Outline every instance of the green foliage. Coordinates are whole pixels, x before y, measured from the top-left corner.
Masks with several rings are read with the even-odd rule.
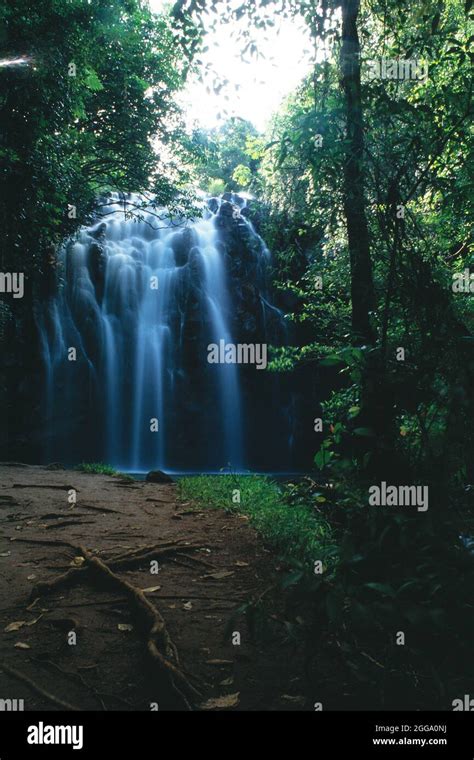
[[[179,480],[179,493],[182,500],[191,500],[201,507],[220,508],[248,516],[252,525],[270,545],[285,556],[300,560],[306,565],[312,567],[316,558],[331,566],[335,560],[335,552],[334,539],[328,521],[316,508],[319,503],[314,496],[313,504],[299,498],[293,485],[283,487],[266,477],[248,475],[220,475],[210,476],[187,477]],[[240,503],[233,503],[232,498],[235,488],[240,492]]]
[[[469,643],[474,632],[470,589],[474,580],[474,562],[457,540],[458,518],[454,516],[440,528],[434,515],[420,521],[405,512],[393,512],[393,507],[379,508],[375,515],[361,502],[355,505],[352,493],[353,505],[347,510],[347,523],[337,574],[337,587],[345,601],[337,625],[341,625],[348,633],[346,644],[353,655],[357,649],[369,652],[385,671],[385,678],[380,680],[370,662],[358,661],[358,673],[363,676],[364,689],[372,691],[381,704],[394,708],[416,709],[428,705],[449,710],[453,698],[468,686],[473,674]],[[405,636],[405,647],[394,640],[400,630]]]
[[[327,423],[334,425],[343,420],[355,419],[360,411],[359,387],[356,383],[348,387],[345,387],[337,391],[333,391],[328,399],[322,402],[323,416]]]
[[[196,153],[200,158],[195,168],[196,180],[202,190],[210,192],[216,187],[215,182],[222,183],[223,191],[237,191],[245,189],[254,189],[259,165],[259,157],[255,147],[258,136],[257,130],[251,123],[241,118],[232,117],[220,127],[209,130],[196,130],[193,135],[193,143]]]
[[[102,463],[85,463],[83,462],[76,466],[75,469],[82,472],[89,474],[101,474],[113,476],[117,474],[117,472],[112,466]]]
[[[243,188],[247,188],[251,185],[253,177],[251,169],[249,167],[242,164],[237,165],[232,174],[232,180],[236,183],[238,187]]]
[[[294,325],[295,345],[272,351],[271,369],[287,371],[309,362],[332,375],[336,395],[350,390],[354,402],[329,410],[324,422],[343,425],[342,448],[329,439],[316,455],[316,464],[323,467],[340,459],[338,449],[358,468],[396,467],[418,473],[429,481],[433,472],[456,487],[471,469],[474,441],[464,421],[473,416],[467,389],[472,382],[473,361],[472,346],[467,340],[472,328],[472,295],[454,297],[451,287],[452,275],[471,263],[468,165],[472,157],[469,134],[470,98],[468,49],[472,42],[463,4],[454,0],[441,8],[428,2],[422,15],[416,7],[408,10],[403,24],[398,5],[363,7],[359,22],[362,51],[362,94],[367,149],[364,157],[365,191],[377,305],[370,315],[377,338],[371,354],[353,363],[342,353],[350,336],[350,293],[354,283],[349,264],[344,188],[346,119],[345,102],[339,79],[338,46],[332,35],[338,19],[332,18],[327,25],[328,52],[295,94],[291,95],[275,118],[265,139],[260,174],[267,214],[261,229],[276,257],[276,284],[295,304],[288,318]],[[382,58],[429,60],[429,74],[425,82],[368,79],[368,61]],[[407,361],[396,361],[396,348],[405,348]],[[292,10],[306,12],[297,2]],[[460,405],[464,411],[457,415],[453,407]],[[404,214],[396,217],[402,203]]]
[[[270,6],[288,15],[302,13],[320,54],[310,74],[287,99],[263,137],[247,121],[232,118],[219,129],[185,135],[174,99],[199,48],[204,0],[180,0],[173,7],[177,39],[166,16],[155,18],[139,0],[99,0],[95,3],[21,0],[0,4],[3,49],[28,51],[32,65],[2,71],[0,160],[8,194],[2,208],[3,268],[36,272],[54,270],[54,248],[91,214],[97,194],[108,190],[150,192],[176,212],[186,199],[184,166],[194,157],[191,177],[212,194],[247,189],[260,196],[260,230],[274,254],[274,284],[285,303],[294,344],[272,350],[270,370],[287,372],[309,365],[315,387],[328,390],[323,403],[324,438],[314,456],[315,467],[331,477],[332,490],[308,481],[281,486],[265,477],[237,476],[186,478],[179,482],[180,496],[201,506],[240,512],[292,566],[282,583],[303,615],[284,622],[290,634],[305,637],[308,662],[333,655],[342,665],[344,690],[358,707],[449,708],[454,697],[470,692],[473,675],[473,559],[461,546],[458,535],[473,532],[474,375],[473,294],[453,294],[452,275],[473,266],[470,194],[472,179],[472,10],[463,0],[427,0],[421,3],[363,2],[357,22],[361,44],[360,125],[363,121],[359,214],[367,219],[375,303],[366,304],[374,336],[367,346],[353,346],[351,312],[361,277],[348,234],[348,217],[354,206],[346,180],[355,163],[349,149],[354,131],[354,109],[346,88],[342,88],[340,4],[281,0],[244,0],[238,6],[213,0],[209,7],[235,19],[246,13],[259,30],[271,24]],[[368,507],[367,486],[382,481],[428,485],[431,503],[427,513]],[[430,70],[425,81],[370,79],[366,64],[381,58],[428,60]],[[87,464],[81,471],[116,475],[107,465]],[[242,55],[258,56],[258,48],[248,32]],[[311,570],[315,559],[324,560],[326,573],[318,579]],[[404,631],[408,646],[396,646],[396,631]],[[68,204],[77,206],[77,220],[68,219]],[[77,64],[76,77],[67,76],[70,62]],[[2,312],[2,334],[8,330],[8,316]],[[405,362],[396,359],[399,346],[405,348]],[[231,500],[234,489],[240,490],[240,505]],[[154,135],[160,158],[152,149]]]
[[[295,344],[272,351],[271,369],[284,372],[308,364],[313,368],[316,388],[324,378],[331,389],[322,405],[325,435],[314,461],[336,483],[330,523],[339,539],[341,556],[332,584],[316,583],[301,567],[288,582],[306,617],[308,656],[321,661],[321,630],[338,641],[337,657],[344,654],[344,683],[357,706],[449,709],[454,696],[468,692],[474,672],[469,648],[474,626],[472,608],[473,561],[460,545],[457,535],[473,526],[472,490],[474,442],[472,421],[474,414],[473,294],[453,294],[452,275],[473,266],[470,199],[472,156],[472,9],[461,0],[415,4],[362,3],[357,23],[361,46],[360,106],[363,119],[360,214],[367,218],[375,304],[366,304],[374,336],[369,346],[350,347],[354,289],[361,286],[360,272],[348,239],[348,219],[355,200],[344,180],[354,168],[349,146],[354,133],[354,94],[341,87],[345,62],[340,60],[340,19],[333,3],[270,3],[258,0],[243,4],[252,18],[268,23],[269,5],[304,14],[318,50],[325,49],[308,77],[275,116],[260,153],[259,187],[266,213],[260,229],[275,255],[275,283],[288,302]],[[423,483],[430,489],[429,513],[368,507],[367,487],[382,480],[391,483]],[[369,78],[369,62],[383,58],[428,61],[428,77],[422,81]],[[408,646],[396,646],[395,631],[405,631]],[[398,347],[405,348],[405,361],[397,359]]]
[[[224,180],[218,179],[214,179],[209,182],[207,189],[208,193],[212,196],[219,196],[223,194],[226,190],[226,186]]]
[[[112,466],[102,463],[85,463],[83,462],[76,466],[75,469],[86,474],[96,474],[107,475],[121,479],[122,481],[135,482],[134,477],[116,470]]]
[[[152,15],[145,5],[137,0],[95,0],[93,4],[75,0],[68,2],[19,0],[15,4],[0,2],[0,24],[3,30],[2,49],[14,55],[17,50],[28,55],[29,63],[24,66],[3,67],[0,76],[0,116],[2,123],[0,149],[4,184],[9,190],[1,206],[3,266],[28,272],[47,272],[54,266],[54,253],[57,246],[91,215],[99,193],[110,190],[122,192],[146,192],[155,195],[159,204],[176,204],[185,178],[179,168],[186,145],[174,96],[184,81],[185,63],[167,17]],[[165,150],[174,157],[161,161],[159,153]]]

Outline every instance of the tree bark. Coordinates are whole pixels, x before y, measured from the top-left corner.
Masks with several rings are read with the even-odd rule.
[[[365,204],[363,160],[364,154],[363,112],[361,95],[360,46],[357,27],[357,20],[361,0],[342,0],[342,43],[340,57],[341,83],[345,95],[347,148],[344,166],[344,211],[346,219],[351,271],[351,290],[353,342],[357,345],[374,343],[375,337],[370,321],[370,313],[374,305],[374,293],[368,228]]]

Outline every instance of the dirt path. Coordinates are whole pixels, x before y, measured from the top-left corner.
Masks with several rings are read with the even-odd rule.
[[[71,547],[81,546],[110,566],[116,560],[115,574],[139,589],[150,589],[145,596],[160,612],[179,653],[181,665],[202,694],[193,701],[198,710],[211,708],[213,699],[221,700],[213,707],[239,710],[304,709],[300,656],[284,639],[284,627],[278,619],[264,638],[253,639],[244,616],[236,617],[229,630],[240,634],[240,645],[224,635],[233,611],[249,599],[256,598],[278,579],[278,559],[266,550],[244,517],[217,510],[196,511],[192,504],[178,504],[175,486],[136,482],[128,486],[116,478],[40,467],[0,465],[0,662],[21,673],[55,698],[86,710],[150,710],[153,702],[160,709],[184,709],[151,666],[145,633],[125,596],[85,577],[83,557]],[[0,698],[25,699],[25,710],[58,710],[58,705],[9,672],[0,673]],[[174,550],[158,559],[159,572],[149,559],[133,567],[119,567],[118,556],[165,543]],[[74,568],[75,564],[83,573],[78,583],[38,596],[33,588]],[[70,488],[77,493],[77,504],[69,504]]]

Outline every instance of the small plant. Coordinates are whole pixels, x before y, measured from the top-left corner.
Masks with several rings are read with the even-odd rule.
[[[85,463],[83,462],[75,467],[76,470],[87,474],[100,474],[115,477],[127,482],[134,482],[134,478],[130,475],[116,470],[110,465],[103,463]]]

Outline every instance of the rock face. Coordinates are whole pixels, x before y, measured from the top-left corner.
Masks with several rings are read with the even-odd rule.
[[[38,326],[44,351],[46,385],[44,431],[46,461],[105,461],[122,470],[152,470],[147,482],[170,482],[150,478],[168,478],[163,470],[219,470],[223,468],[291,471],[292,466],[294,391],[287,376],[256,369],[255,363],[209,363],[209,346],[219,344],[280,346],[292,341],[283,312],[277,306],[270,282],[271,254],[251,224],[247,200],[231,193],[209,200],[203,218],[180,228],[166,226],[158,231],[144,220],[137,223],[123,219],[112,201],[106,221],[85,229],[65,250],[63,262],[63,288],[39,310]],[[76,347],[76,362],[68,360],[67,347]]]

